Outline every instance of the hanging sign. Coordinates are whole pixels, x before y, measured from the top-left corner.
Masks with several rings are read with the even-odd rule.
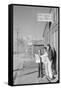
[[[38,13],[37,16],[37,21],[40,22],[40,21],[47,22],[53,22],[53,14],[51,13]]]

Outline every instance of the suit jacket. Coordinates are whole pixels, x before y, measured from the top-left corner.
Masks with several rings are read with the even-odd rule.
[[[50,61],[53,59],[53,52],[51,48],[49,51],[48,49],[48,57]]]

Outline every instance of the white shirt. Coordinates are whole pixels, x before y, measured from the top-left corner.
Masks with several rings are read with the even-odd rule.
[[[40,63],[40,58],[38,54],[35,54],[36,63]]]
[[[41,54],[42,62],[44,62],[44,63],[48,61],[48,55],[46,51],[42,56]]]

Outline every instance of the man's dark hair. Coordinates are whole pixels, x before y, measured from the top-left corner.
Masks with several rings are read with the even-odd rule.
[[[49,51],[51,49],[51,45],[49,44],[46,45],[49,47]]]
[[[47,47],[44,47],[45,50],[47,50]]]

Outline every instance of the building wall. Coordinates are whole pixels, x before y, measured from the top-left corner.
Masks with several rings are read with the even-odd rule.
[[[51,46],[52,48],[54,46],[55,49],[57,54],[57,64],[56,62],[57,66],[57,72],[58,70],[58,8],[52,8],[51,13],[53,13],[53,24],[52,22],[50,29],[49,26],[49,22],[46,22],[46,27],[43,34],[44,40],[46,45],[47,44],[49,43]]]

